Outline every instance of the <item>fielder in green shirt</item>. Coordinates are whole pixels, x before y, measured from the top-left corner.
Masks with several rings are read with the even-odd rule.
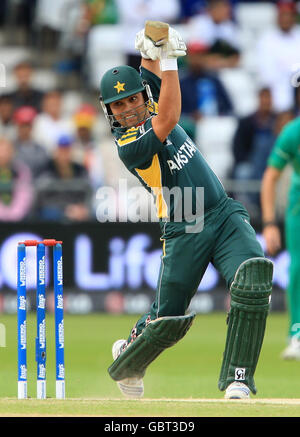
[[[204,158],[195,144],[178,124],[181,112],[181,98],[176,57],[185,55],[186,48],[179,33],[170,27],[168,39],[158,47],[141,30],[136,36],[136,47],[142,54],[140,74],[129,66],[118,66],[107,71],[102,77],[100,87],[100,101],[106,117],[110,124],[119,156],[129,171],[136,176],[145,188],[153,194],[162,234],[163,247],[155,301],[148,312],[139,319],[126,339],[117,340],[113,346],[113,362],[109,369],[109,373],[126,397],[142,397],[144,392],[143,377],[149,364],[163,351],[181,339],[191,326],[195,313],[188,313],[189,305],[210,262],[215,266],[225,280],[231,296],[231,306],[228,316],[227,336],[218,386],[227,399],[249,398],[251,392],[256,393],[254,375],[263,341],[272,285],[273,264],[265,258],[250,222],[249,216],[243,205],[228,197],[221,183]],[[169,196],[170,190],[175,190],[176,194]]]
[[[268,165],[263,178],[261,193],[263,220],[264,226],[263,233],[266,243],[267,252],[272,256],[281,248],[281,238],[280,231],[276,222],[275,206],[276,200],[276,187],[283,170],[288,164],[292,166],[293,171],[291,177],[288,199],[288,203],[285,216],[285,233],[286,245],[290,255],[289,278],[289,283],[287,291],[287,298],[289,314],[290,318],[288,332],[288,345],[282,353],[282,358],[300,360],[300,259],[299,255],[300,243],[300,118],[296,118],[285,126],[280,134],[268,159]]]

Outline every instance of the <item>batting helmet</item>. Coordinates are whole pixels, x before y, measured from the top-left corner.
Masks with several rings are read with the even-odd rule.
[[[100,83],[100,101],[106,117],[114,130],[123,129],[127,126],[121,126],[120,123],[115,120],[110,108],[110,103],[117,101],[142,92],[144,96],[145,106],[148,109],[153,107],[153,97],[149,86],[146,82],[133,67],[127,66],[118,66],[107,71],[103,76]]]

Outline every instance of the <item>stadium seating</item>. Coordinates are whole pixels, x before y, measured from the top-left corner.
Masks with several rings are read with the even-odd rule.
[[[111,25],[100,25],[98,26],[94,26],[89,33],[87,57],[89,77],[89,82],[92,88],[99,89],[100,80],[105,71],[115,66],[125,64],[125,57],[122,51],[122,47],[120,46],[121,36],[121,29],[119,26]]]
[[[219,73],[219,77],[228,93],[231,99],[234,108],[234,112],[236,116],[241,117],[249,114],[255,110],[257,105],[257,92],[256,85],[249,72],[242,68],[237,68],[231,69],[222,69]]]
[[[266,2],[259,3],[258,1],[254,3],[238,3],[235,8],[235,17],[240,30],[240,43],[242,51],[242,66],[249,72],[255,74],[256,70],[256,55],[255,51],[256,47],[256,43],[263,32],[269,28],[274,27],[276,23],[276,7],[274,4]]]
[[[221,180],[227,177],[233,163],[231,150],[232,144],[232,139],[237,125],[237,121],[235,117],[223,116],[225,117],[205,117],[197,123],[196,132],[196,141],[200,151],[206,160]]]

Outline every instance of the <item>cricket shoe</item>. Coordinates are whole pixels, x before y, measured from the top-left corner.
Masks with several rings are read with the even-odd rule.
[[[227,388],[225,394],[225,399],[249,399],[250,397],[250,389],[244,383],[236,382],[232,382]]]
[[[290,341],[289,345],[285,348],[281,355],[281,358],[287,360],[300,360],[300,342],[298,338],[292,338]]]
[[[143,379],[135,377],[126,378],[117,382],[118,387],[125,397],[134,399],[141,398],[144,394],[144,390]],[[127,344],[128,344],[126,340],[122,339],[115,342],[112,347],[112,351],[113,359],[116,360],[119,356],[126,348]]]

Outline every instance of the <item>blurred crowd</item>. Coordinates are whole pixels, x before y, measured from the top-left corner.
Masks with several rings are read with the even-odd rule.
[[[2,221],[17,221],[22,219],[61,220],[88,220],[93,214],[92,206],[93,192],[103,185],[103,163],[98,141],[96,139],[97,112],[93,105],[86,103],[79,106],[71,117],[66,117],[62,110],[63,92],[57,88],[45,93],[31,87],[30,80],[33,70],[32,65],[26,60],[15,66],[17,88],[13,92],[0,95],[0,216]]]
[[[300,32],[298,3],[290,1],[190,0],[52,0],[50,8],[48,0],[0,0],[0,54],[7,55],[7,86],[0,88],[0,221],[41,220],[84,221],[96,219],[96,191],[103,186],[117,186],[118,177],[131,177],[118,161],[109,130],[98,105],[98,89],[90,77],[88,53],[99,53],[99,59],[112,42],[104,38],[93,51],[91,35],[103,29],[115,29],[120,38],[117,43],[123,62],[138,69],[141,58],[134,49],[135,34],[142,28],[146,19],[165,21],[180,28],[187,43],[187,56],[180,60],[179,69],[182,93],[182,113],[181,124],[196,142],[203,120],[230,116],[236,123],[230,139],[231,164],[220,178],[236,181],[261,180],[269,154],[279,133],[288,122],[300,114],[300,96],[297,72],[300,68]],[[223,72],[247,72],[255,97],[255,104],[242,111],[247,96],[241,91],[236,98],[223,79]],[[240,12],[243,4],[252,6],[252,12],[257,7],[257,21],[261,20],[260,8],[263,4],[272,20],[260,26],[260,33],[246,35],[240,23],[255,20],[255,16],[243,18]],[[242,199],[253,214],[259,214],[259,193],[243,194]],[[54,80],[35,81],[38,73],[47,71]],[[251,65],[245,61],[245,46],[252,49]],[[67,105],[70,92],[78,97]],[[111,59],[117,54],[111,49]],[[218,121],[214,128],[218,132]]]

